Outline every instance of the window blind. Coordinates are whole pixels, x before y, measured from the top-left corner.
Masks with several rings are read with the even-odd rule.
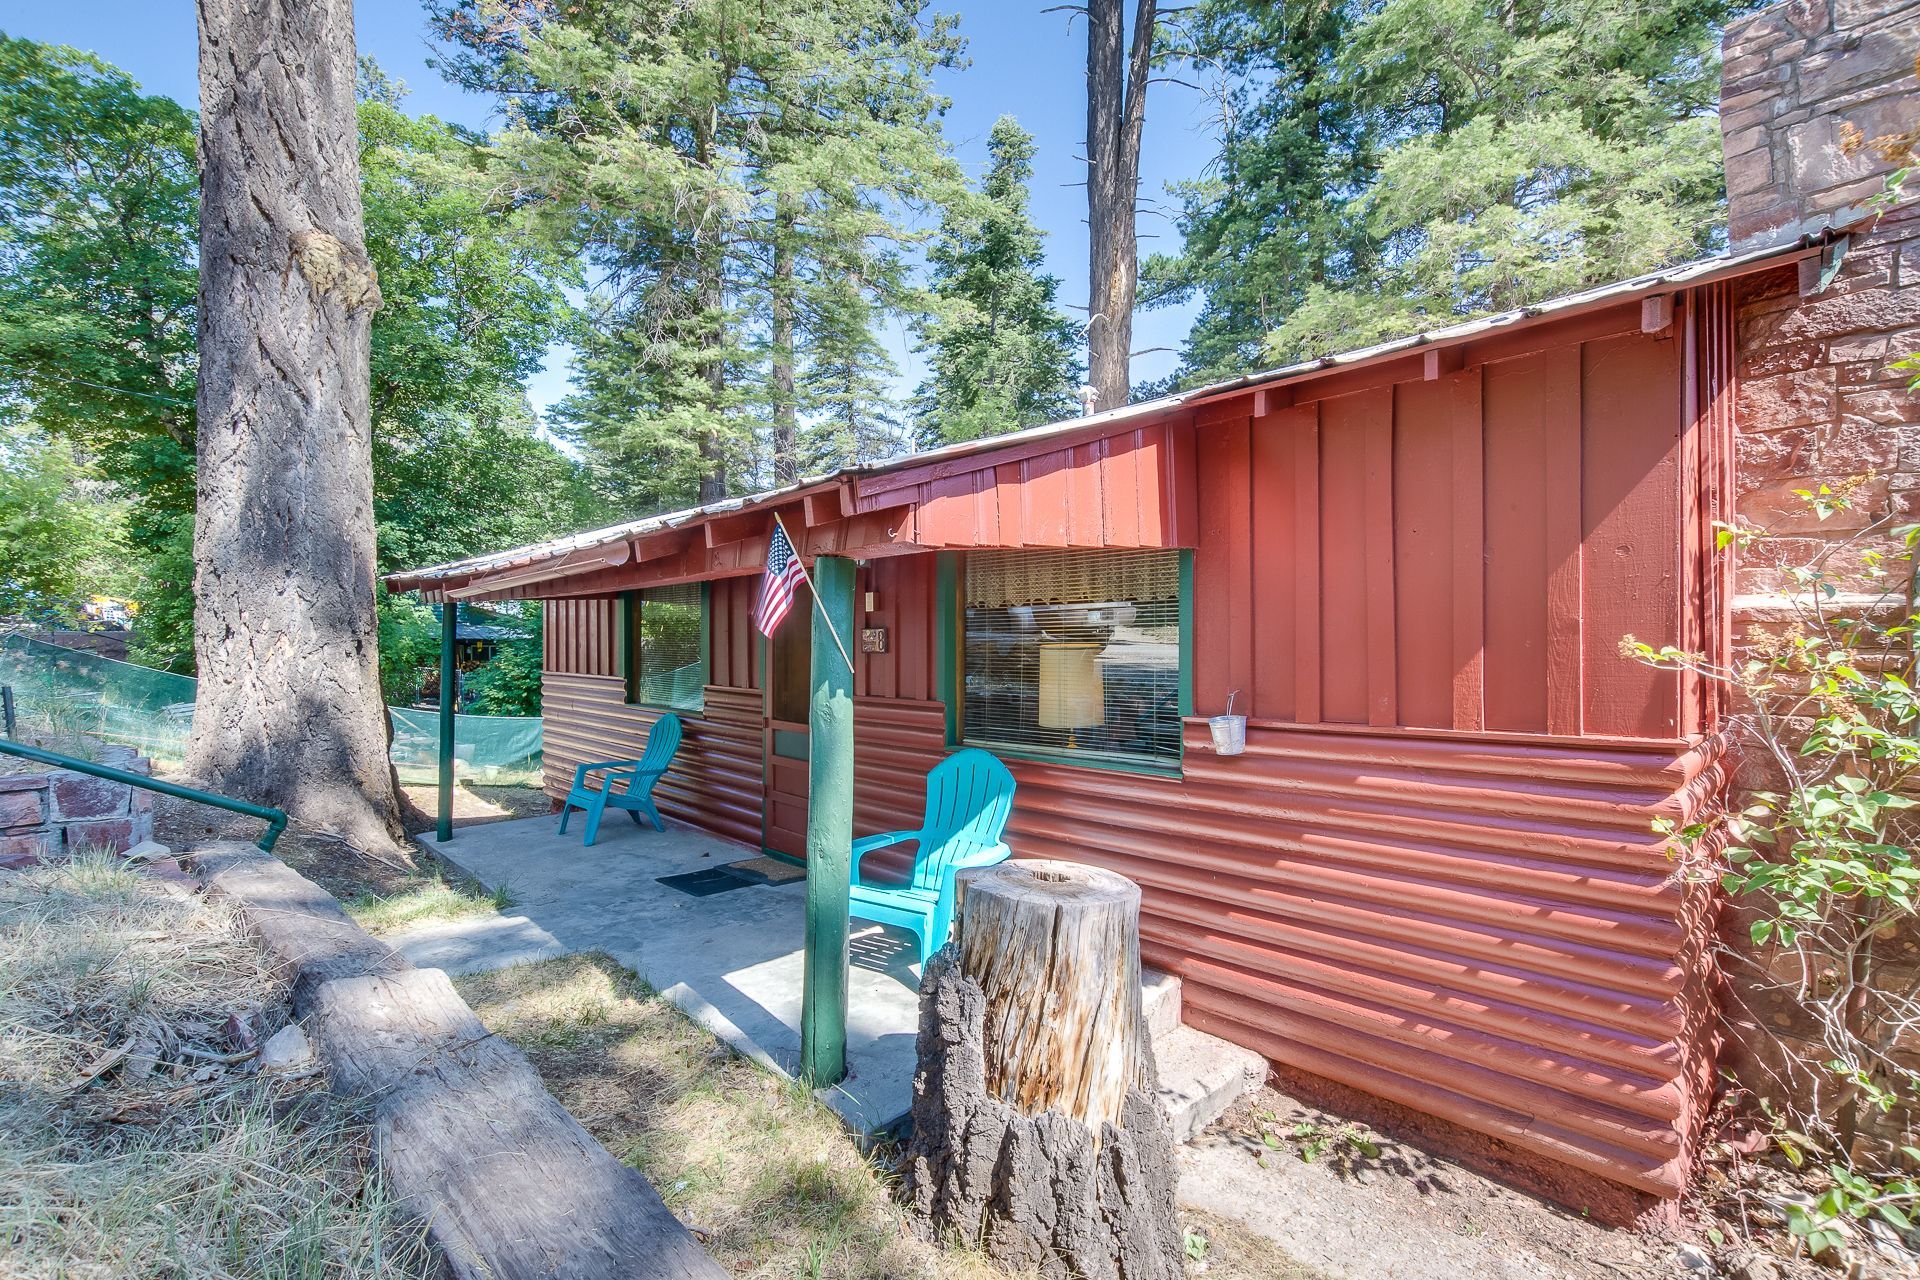
[[[702,639],[703,588],[698,582],[643,589],[634,596],[629,624],[629,651],[628,670],[629,700],[647,705],[694,711],[702,709],[706,676]]]
[[[1177,764],[1180,757],[1180,579],[1178,551],[1101,551],[986,552],[970,554],[964,564],[963,739],[970,744],[1034,749],[1086,757]]]

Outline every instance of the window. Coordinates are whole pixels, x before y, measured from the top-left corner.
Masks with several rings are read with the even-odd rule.
[[[629,597],[626,665],[628,702],[697,712],[702,708],[706,671],[704,636],[704,588],[699,582],[640,590]]]
[[[1176,551],[1116,552],[979,552],[966,557],[963,582],[963,741],[973,745],[1030,749],[1121,761],[1178,765],[1181,747],[1181,656],[1180,553]]]

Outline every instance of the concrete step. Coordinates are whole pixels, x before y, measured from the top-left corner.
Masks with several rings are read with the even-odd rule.
[[[1157,1038],[1176,1029],[1182,1024],[1181,981],[1178,977],[1162,971],[1142,966],[1143,1009],[1149,1036]]]
[[[1269,1065],[1259,1054],[1182,1024],[1181,979],[1157,970],[1142,968],[1143,1009],[1159,1070],[1160,1096],[1172,1121],[1176,1142],[1189,1142],[1241,1097],[1264,1082]]]
[[[1187,1144],[1245,1094],[1261,1086],[1269,1069],[1262,1055],[1184,1025],[1167,1034],[1155,1037],[1153,1042],[1159,1073],[1161,1098],[1172,1122],[1174,1141]]]

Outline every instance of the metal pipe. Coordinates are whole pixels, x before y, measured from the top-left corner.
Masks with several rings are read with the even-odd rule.
[[[438,815],[436,841],[443,843],[452,839],[452,824],[456,704],[455,689],[457,677],[455,667],[458,603],[450,598],[441,604],[442,633],[441,638],[439,701],[438,780]]]
[[[11,741],[0,741],[0,753],[145,789],[173,797],[204,804],[267,821],[270,827],[256,844],[263,852],[270,852],[288,824],[288,815],[281,809],[262,806],[139,774],[91,762]]]

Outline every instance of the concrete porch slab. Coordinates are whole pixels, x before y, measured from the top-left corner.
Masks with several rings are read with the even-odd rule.
[[[567,953],[604,950],[740,1052],[781,1074],[793,1075],[799,1062],[805,891],[803,879],[781,886],[749,885],[698,898],[657,882],[660,877],[702,870],[758,856],[756,851],[674,822],[663,834],[610,815],[593,849],[582,847],[580,814],[566,836],[557,835],[557,815],[458,828],[448,842],[417,836],[421,846],[493,891],[504,884],[513,896],[512,915],[439,924],[390,939],[416,962],[469,973]],[[910,1108],[918,1009],[918,964],[908,935],[856,921],[852,940],[847,1039],[849,1079],[819,1095],[857,1132],[874,1135],[899,1125]]]

